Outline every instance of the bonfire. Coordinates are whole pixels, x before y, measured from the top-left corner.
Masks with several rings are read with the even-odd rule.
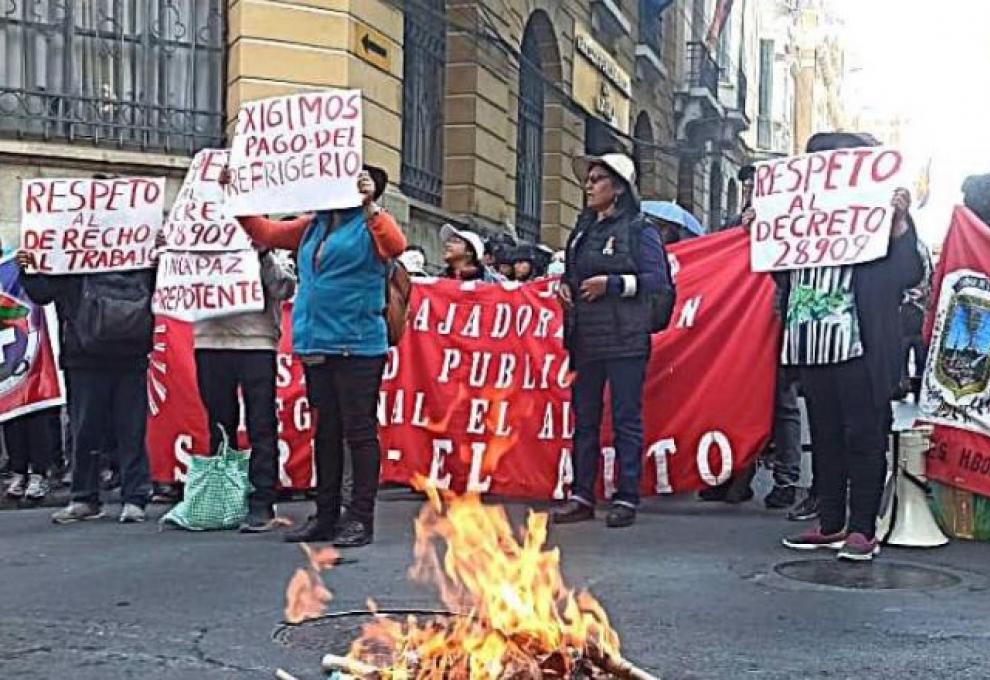
[[[429,500],[415,522],[415,559],[409,574],[414,580],[436,586],[449,615],[397,619],[377,613],[345,655],[326,654],[323,669],[340,679],[357,678],[368,680],[513,680],[614,678],[647,680],[653,677],[621,658],[619,639],[601,605],[589,592],[567,589],[561,575],[559,550],[546,548],[548,515],[532,512],[517,537],[503,507],[483,505],[478,495],[441,495],[435,488],[426,488]],[[310,565],[296,572],[287,589],[286,620],[293,624],[324,615],[332,596],[320,577],[337,559],[333,549],[315,550],[304,546]],[[373,613],[377,611],[373,602],[368,602]]]

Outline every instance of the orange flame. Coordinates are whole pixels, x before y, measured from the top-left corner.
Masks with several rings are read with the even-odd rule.
[[[286,594],[285,621],[294,624],[322,616],[326,611],[333,596],[323,583],[321,572],[328,570],[335,564],[338,558],[338,552],[330,547],[315,550],[304,544],[300,544],[309,562],[308,567],[297,569],[287,585]]]
[[[409,573],[414,579],[438,585],[443,604],[460,615],[420,621],[410,616],[404,623],[378,615],[352,646],[350,658],[380,667],[379,677],[394,680],[438,680],[452,677],[485,680],[524,674],[543,658],[554,657],[554,663],[568,669],[575,662],[565,651],[582,652],[592,646],[609,654],[619,654],[619,642],[601,605],[587,592],[576,593],[565,587],[560,570],[560,555],[557,549],[546,550],[547,514],[531,513],[518,539],[502,507],[483,505],[477,496],[441,497],[435,489],[428,488],[429,501],[416,520],[415,562]]]

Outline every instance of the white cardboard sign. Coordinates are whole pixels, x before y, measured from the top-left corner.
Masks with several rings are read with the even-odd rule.
[[[205,149],[197,153],[191,164],[164,226],[165,246],[167,250],[219,252],[252,249],[251,240],[230,212],[219,180],[222,169],[228,165],[229,153],[227,149]]]
[[[163,252],[160,257],[156,286],[152,299],[152,312],[189,322],[218,317],[264,310],[265,298],[260,276],[259,254],[252,250],[212,253],[194,252]]]
[[[126,177],[113,179],[23,179],[21,189],[21,248],[34,254],[38,272],[46,274],[78,274],[145,269],[154,266],[153,255],[156,235],[161,230],[165,200],[165,178]]]
[[[330,90],[273,98],[245,103],[239,112],[230,155],[231,180],[226,189],[231,215],[250,215],[348,208],[360,205],[361,197],[357,190],[357,179],[362,169],[362,99],[360,90]]]
[[[898,150],[882,147],[864,147],[826,151],[756,164],[752,204],[757,216],[751,228],[751,267],[753,271],[764,272],[861,263],[885,257],[888,249],[893,211],[891,204],[893,193],[905,180],[903,156]]]

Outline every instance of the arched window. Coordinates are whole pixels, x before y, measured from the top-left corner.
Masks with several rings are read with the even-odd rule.
[[[446,34],[445,23],[439,18],[445,13],[445,0],[418,0],[426,9],[404,12],[404,57],[401,186],[407,196],[437,206],[441,205],[443,184],[443,127],[445,55]]]
[[[542,201],[544,104],[545,100],[545,89],[541,66],[541,57],[538,33],[541,19],[546,20],[544,15],[534,14],[527,23],[522,42],[519,81],[516,182],[516,219],[517,233],[521,239],[534,243],[540,242]]]

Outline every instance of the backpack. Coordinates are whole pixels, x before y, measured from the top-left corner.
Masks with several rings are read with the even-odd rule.
[[[671,271],[670,263],[665,248],[662,248],[661,281],[661,290],[659,294],[652,296],[650,312],[650,333],[657,333],[667,329],[672,318],[677,296],[675,283]]]
[[[385,306],[382,312],[386,322],[388,342],[389,346],[397,346],[404,334],[407,324],[409,303],[412,289],[412,280],[408,271],[402,263],[395,258],[388,262],[385,283]]]
[[[146,276],[141,272],[114,272],[83,276],[79,303],[72,324],[83,351],[102,355],[133,351],[150,347],[153,331],[153,318],[150,308],[151,290]]]

